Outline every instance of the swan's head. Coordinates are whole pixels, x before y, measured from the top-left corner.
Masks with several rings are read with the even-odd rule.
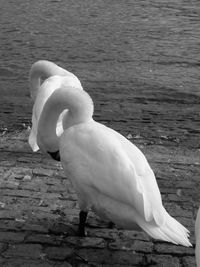
[[[74,78],[73,76],[69,78],[67,77],[61,77],[57,75],[54,75],[45,80],[41,86],[39,87],[37,91],[32,91],[31,93],[35,94],[33,98],[35,101],[33,106],[32,117],[32,126],[31,131],[29,137],[29,144],[33,151],[35,152],[39,150],[39,147],[42,147],[42,143],[38,146],[37,134],[38,130],[38,122],[44,106],[46,102],[54,91],[58,89],[62,84],[63,83],[68,85],[73,84],[77,84],[79,89],[82,90],[82,88],[80,82],[76,77]],[[59,136],[63,133],[63,128],[62,121],[65,116],[67,112],[67,109],[60,114],[57,125],[56,130],[57,135]]]

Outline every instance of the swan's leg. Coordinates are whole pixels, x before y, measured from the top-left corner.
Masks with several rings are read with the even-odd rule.
[[[59,151],[55,151],[57,152],[47,152],[54,160],[59,161],[60,161],[60,155]]]
[[[81,210],[79,214],[79,222],[78,235],[83,237],[86,236],[85,227],[85,225],[87,217],[88,212],[83,211]]]

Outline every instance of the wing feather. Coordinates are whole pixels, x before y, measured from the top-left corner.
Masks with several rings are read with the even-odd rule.
[[[99,192],[131,206],[135,209],[148,221],[155,219],[156,223],[161,224],[164,222],[163,209],[160,193],[153,173],[146,159],[140,150],[129,141],[121,135],[113,130],[93,121],[91,124],[76,125],[67,130],[61,138],[61,142],[63,145],[60,152],[64,162],[66,161],[67,167],[72,169],[71,173],[75,173],[73,179],[76,179],[77,183],[81,183],[94,188]]]

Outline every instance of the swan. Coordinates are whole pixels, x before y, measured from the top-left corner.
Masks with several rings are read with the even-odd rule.
[[[32,113],[32,126],[29,137],[29,144],[34,152],[38,150],[39,148],[37,144],[37,138],[36,140],[37,133],[38,121],[44,105],[47,100],[52,93],[58,88],[62,86],[63,84],[76,87],[83,91],[83,89],[79,80],[74,74],[60,67],[54,63],[50,61],[44,60],[39,60],[32,65],[29,76],[31,97],[34,102]],[[56,127],[57,131],[57,135],[60,136],[63,131],[63,124],[62,126],[63,117],[68,115],[66,109],[60,116]],[[51,156],[58,159],[57,155],[52,154]]]
[[[85,236],[85,226],[88,210],[91,208],[101,217],[127,229],[136,229],[140,227],[152,237],[158,239],[186,246],[192,246],[188,239],[189,231],[177,221],[169,215],[163,206],[161,196],[154,174],[142,152],[132,143],[119,133],[92,119],[94,107],[92,99],[86,91],[71,87],[72,86],[63,85],[51,94],[44,106],[43,110],[39,119],[37,137],[39,147],[43,150],[54,153],[59,150],[62,165],[66,176],[70,179],[77,194],[80,209],[79,218],[79,235]],[[62,135],[58,138],[56,132],[56,126],[59,115],[66,109],[68,109],[67,128],[63,122],[64,128]]]
[[[195,232],[196,244],[195,251],[196,259],[197,267],[200,267],[200,206],[199,208],[196,219],[195,224]]]

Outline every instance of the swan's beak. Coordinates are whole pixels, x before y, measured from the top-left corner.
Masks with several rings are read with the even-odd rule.
[[[47,152],[54,160],[59,161],[60,161],[60,155],[59,150],[55,152]]]

